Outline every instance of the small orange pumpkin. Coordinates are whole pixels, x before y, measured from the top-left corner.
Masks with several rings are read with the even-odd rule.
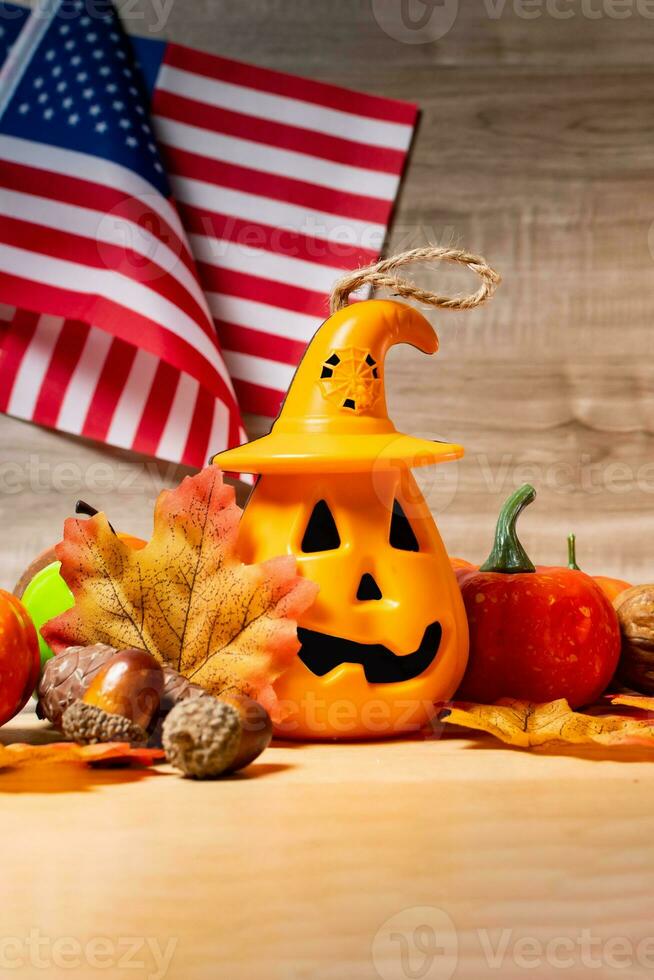
[[[601,575],[597,576],[591,576],[599,586],[610,601],[612,602],[624,591],[632,587],[632,585],[626,581],[611,577]],[[576,560],[576,535],[572,533],[568,535],[568,567],[575,570],[579,570]]]

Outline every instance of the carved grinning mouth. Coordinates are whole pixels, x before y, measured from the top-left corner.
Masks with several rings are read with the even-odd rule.
[[[408,681],[424,672],[433,662],[439,649],[442,635],[441,625],[437,620],[425,629],[421,643],[413,653],[399,656],[382,644],[369,644],[361,643],[298,627],[298,636],[302,645],[299,652],[299,657],[310,671],[319,676],[323,676],[342,663],[361,664],[368,683],[388,683]]]

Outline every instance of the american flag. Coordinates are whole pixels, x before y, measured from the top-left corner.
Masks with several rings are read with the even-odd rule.
[[[197,467],[211,454],[244,439],[239,409],[274,417],[306,344],[326,314],[330,285],[343,272],[379,256],[415,124],[416,107],[244,64],[157,40],[126,37],[110,0],[56,0],[26,17],[24,9],[0,5],[0,41],[12,46],[0,77],[0,304],[0,410],[42,424]]]

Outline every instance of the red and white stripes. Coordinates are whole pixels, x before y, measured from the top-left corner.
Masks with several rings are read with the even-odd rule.
[[[3,352],[0,362],[0,411],[47,426],[161,458],[175,460],[191,466],[204,466],[215,448],[229,443],[230,414],[223,401],[215,398],[195,379],[151,354],[96,327],[50,315],[41,315],[4,308],[0,323],[0,340]]]
[[[20,309],[48,309],[48,317],[18,312],[5,332],[0,361],[0,407],[11,414],[46,425],[200,467],[215,448],[238,443],[244,437],[232,385],[216,340],[213,324],[179,217],[174,207],[138,176],[118,165],[97,159],[91,179],[86,155],[49,146],[46,153],[30,142],[0,135],[0,191],[2,199],[0,254],[3,299]]]
[[[344,271],[375,260],[380,253],[415,125],[415,107],[169,45],[157,82],[153,104],[155,128],[228,367],[243,410],[274,417],[308,340],[327,314],[327,296],[335,279]]]

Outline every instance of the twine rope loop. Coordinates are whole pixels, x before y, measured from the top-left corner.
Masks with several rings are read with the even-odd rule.
[[[467,310],[475,308],[490,299],[501,281],[500,275],[491,268],[484,258],[463,250],[432,245],[428,245],[400,253],[344,275],[333,286],[330,298],[330,313],[334,313],[348,305],[350,294],[368,283],[374,288],[385,288],[391,290],[393,294],[438,308],[452,310]],[[423,289],[416,284],[395,274],[400,267],[415,263],[428,263],[438,261],[446,261],[466,266],[483,280],[476,292],[465,296],[448,297]]]

